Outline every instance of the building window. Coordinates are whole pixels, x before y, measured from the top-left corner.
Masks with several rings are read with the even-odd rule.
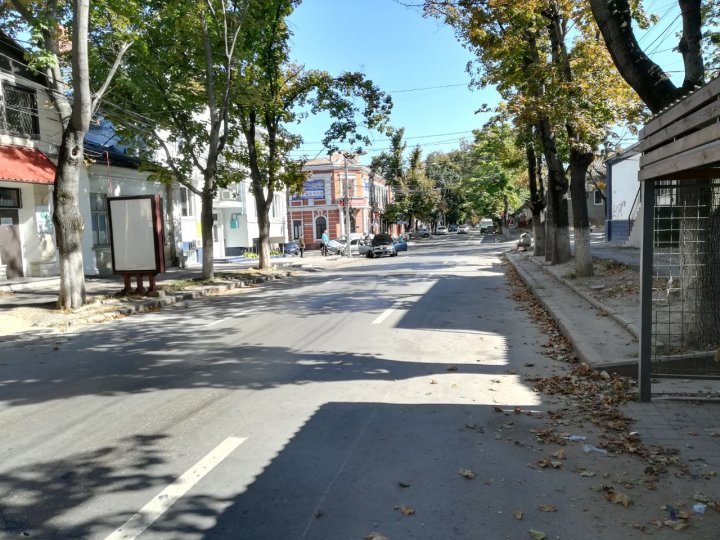
[[[20,189],[14,188],[0,188],[0,208],[21,208],[21,198]]]
[[[323,232],[327,229],[327,221],[325,217],[320,216],[316,218],[315,223],[315,238],[319,240],[322,236]]]
[[[0,130],[29,137],[35,137],[39,136],[39,124],[36,94],[34,90],[18,86],[11,85],[4,81],[0,87]]]
[[[90,195],[93,244],[94,247],[109,246],[108,224],[107,194],[91,193]]]
[[[597,205],[602,205],[603,203],[602,192],[599,190],[595,190],[594,193],[594,204]]]
[[[277,218],[282,217],[281,208],[281,197],[278,195],[274,195],[272,205],[272,216],[273,218]]]
[[[298,239],[303,236],[302,231],[302,221],[294,220],[293,223],[293,239]]]
[[[183,217],[190,217],[194,216],[194,201],[193,194],[187,187],[181,186],[179,188],[181,215]]]

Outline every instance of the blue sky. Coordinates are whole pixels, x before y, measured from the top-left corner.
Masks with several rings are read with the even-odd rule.
[[[324,69],[335,75],[345,71],[362,71],[384,91],[391,93],[394,103],[391,125],[405,128],[408,145],[420,144],[424,154],[437,150],[447,151],[458,147],[461,138],[471,139],[471,130],[481,127],[490,117],[490,113],[474,114],[482,104],[496,105],[499,98],[494,89],[468,90],[469,77],[464,68],[473,57],[457,40],[451,28],[436,20],[423,18],[419,8],[408,8],[392,0],[304,0],[289,19],[293,36],[291,44],[293,59],[309,69]],[[676,0],[652,0],[646,3],[649,11],[661,17],[659,23],[639,38],[640,44],[677,82],[681,82],[682,61],[680,55],[672,52],[681,24]],[[311,158],[324,153],[320,141],[329,121],[326,115],[307,119],[292,129],[304,137],[305,143],[297,155],[306,155]],[[362,161],[367,163],[371,156],[388,147],[385,137],[375,132],[375,141]],[[634,140],[625,130],[623,145],[630,145]]]
[[[482,92],[468,90],[469,77],[464,68],[472,57],[455,38],[452,29],[435,20],[423,18],[419,10],[407,8],[389,0],[304,0],[289,21],[294,35],[292,39],[292,58],[309,69],[324,69],[335,75],[345,71],[362,71],[384,91],[391,93],[394,105],[391,121],[392,126],[405,127],[409,145],[420,144],[424,154],[436,150],[446,151],[458,146],[460,137],[471,138],[471,130],[482,126],[490,115],[473,113],[484,103],[496,103],[498,98],[493,89]],[[328,123],[327,117],[306,120],[299,126],[293,126],[307,141],[302,150],[311,158],[323,150],[320,141]],[[375,133],[375,141],[364,160],[388,146],[385,136]],[[427,88],[452,85],[445,88]]]

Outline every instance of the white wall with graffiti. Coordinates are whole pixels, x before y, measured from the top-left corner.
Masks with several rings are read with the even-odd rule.
[[[638,178],[640,154],[633,146],[618,154],[606,162],[608,174],[608,218],[606,222],[606,238],[610,241],[627,241],[634,216],[638,210],[639,200],[636,201],[640,186]]]

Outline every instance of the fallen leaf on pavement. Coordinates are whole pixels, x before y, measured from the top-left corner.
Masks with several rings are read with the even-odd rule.
[[[430,384],[438,384],[438,381],[434,379],[433,378],[430,382]]]
[[[550,464],[549,460],[546,458],[541,458],[536,464],[542,468],[547,468]]]
[[[550,463],[551,464],[553,468],[558,469],[562,467],[562,462],[560,461],[555,460],[551,460]]]
[[[562,448],[552,454],[552,457],[554,457],[557,459],[565,459],[565,448]]]
[[[461,469],[457,472],[466,479],[472,480],[476,478],[476,473],[471,470],[467,469]]]
[[[689,526],[687,522],[679,520],[678,521],[666,520],[665,519],[664,524],[664,525],[669,527],[672,528],[677,531],[681,531],[685,529]]]
[[[407,515],[413,515],[415,514],[415,510],[411,507],[405,506],[401,506],[399,509],[402,514]]]
[[[627,495],[612,488],[605,489],[605,499],[614,504],[622,504],[626,509],[632,502],[631,498]]]
[[[592,477],[596,476],[596,473],[591,471],[584,471],[580,472],[580,474],[581,477]]]
[[[709,497],[705,495],[700,492],[696,492],[694,495],[693,499],[698,502],[707,503],[711,501]]]
[[[534,530],[530,529],[529,532],[530,536],[535,540],[545,540],[547,536],[544,532],[538,530]]]
[[[364,540],[389,540],[387,537],[379,533],[375,532],[371,532],[366,536]]]
[[[517,511],[514,511],[514,517],[518,520],[522,520],[523,518],[523,512],[519,510],[515,510]]]
[[[456,371],[458,370],[457,366],[448,366],[446,370],[449,371]]]
[[[407,488],[410,487],[410,484],[406,482],[401,481],[399,482],[398,483],[399,487],[403,488]]]
[[[541,505],[537,508],[542,512],[556,512],[558,508],[554,505]]]

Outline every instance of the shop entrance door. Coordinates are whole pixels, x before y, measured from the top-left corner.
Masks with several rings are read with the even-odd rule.
[[[18,214],[18,210],[10,209],[0,209],[0,264],[5,265],[8,279],[23,277],[23,265]]]

